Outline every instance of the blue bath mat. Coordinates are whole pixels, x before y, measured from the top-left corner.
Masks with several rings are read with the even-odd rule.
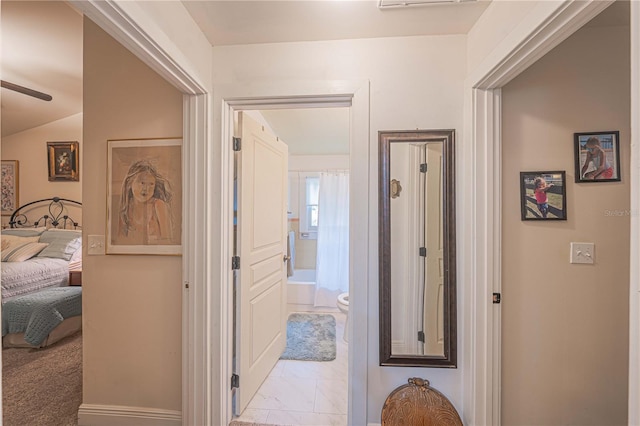
[[[336,357],[336,322],[334,316],[327,314],[318,314],[294,313],[289,316],[287,324],[287,345],[285,350],[280,359],[289,360],[320,361],[333,361]]]

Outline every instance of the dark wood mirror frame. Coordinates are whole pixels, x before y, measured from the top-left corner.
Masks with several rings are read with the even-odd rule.
[[[454,130],[417,130],[413,131],[379,131],[379,299],[380,321],[380,366],[410,366],[456,368],[457,364],[456,255],[455,214],[455,179]],[[391,276],[390,167],[390,144],[401,142],[443,142],[443,162],[442,166],[443,182],[444,285],[443,298],[444,356],[422,355],[392,355],[391,318]]]

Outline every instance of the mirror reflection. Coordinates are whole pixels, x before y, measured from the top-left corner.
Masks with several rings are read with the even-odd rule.
[[[413,131],[409,132],[380,132],[380,171],[381,285],[381,365],[412,365],[455,366],[455,253],[453,163],[453,131]]]

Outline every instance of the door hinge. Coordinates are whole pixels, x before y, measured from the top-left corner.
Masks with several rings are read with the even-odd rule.
[[[424,344],[425,340],[425,335],[424,331],[419,331],[418,334],[418,341],[423,342]]]
[[[241,149],[241,138],[235,137],[233,137],[233,150],[236,151],[240,151]]]
[[[232,270],[236,270],[240,269],[240,257],[238,256],[233,256],[232,259]]]
[[[233,374],[231,378],[231,387],[232,389],[237,388],[239,388],[239,375],[235,374]]]
[[[421,164],[420,165],[420,172],[422,173],[426,173],[427,171],[427,163],[423,163]]]
[[[420,247],[419,250],[419,255],[422,257],[426,257],[427,255],[427,251],[426,247]]]
[[[493,293],[493,303],[496,304],[500,304],[501,302],[501,293]]]

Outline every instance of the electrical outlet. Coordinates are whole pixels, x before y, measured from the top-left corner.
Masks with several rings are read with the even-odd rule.
[[[593,264],[595,260],[594,243],[584,243],[570,242],[570,263]]]
[[[87,252],[88,255],[105,255],[105,235],[88,235],[87,240],[88,247]]]

